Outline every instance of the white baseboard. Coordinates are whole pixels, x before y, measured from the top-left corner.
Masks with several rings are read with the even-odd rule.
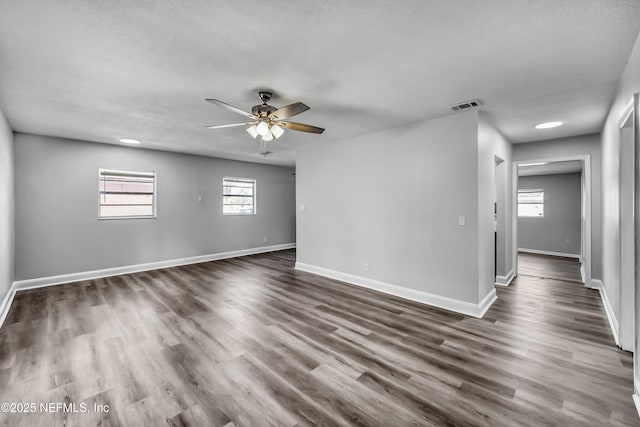
[[[497,298],[495,288],[477,304],[428,293],[375,280],[337,271],[300,262],[296,262],[295,267],[296,269],[352,284],[358,286],[417,302],[445,309],[474,317],[481,318],[495,301]]]
[[[0,308],[0,328],[2,325],[7,315],[12,301],[17,291],[80,281],[153,270],[211,261],[263,253],[295,248],[297,243],[282,244],[258,247],[240,250],[170,260],[140,264],[82,272],[23,280],[15,281],[12,285],[8,293],[5,297]]]
[[[597,279],[592,279],[590,288],[594,289],[598,289],[600,293],[602,302],[613,334],[616,345],[620,346],[619,339],[619,327],[618,322],[612,307],[605,288],[601,280]]]
[[[552,256],[570,258],[579,259],[577,260],[581,261],[581,255],[577,254],[566,253],[549,251],[530,249],[522,248],[518,248],[517,251],[519,252],[536,254]]]
[[[9,309],[12,303],[16,293],[16,286],[14,282],[10,287],[1,304],[0,305],[0,328],[1,328],[9,312]]]
[[[637,411],[639,416],[640,416],[640,395],[639,395],[636,393],[635,393],[631,396],[633,396],[633,400]]]
[[[473,317],[482,318],[497,299],[497,293],[495,288],[492,288],[490,292],[482,299],[478,305],[478,315]]]
[[[585,281],[585,286],[591,289],[595,289],[600,290],[602,287],[603,286],[602,281],[601,281],[598,279],[592,279],[590,284],[587,284]]]
[[[512,281],[515,277],[513,268],[511,269],[506,276],[496,276],[495,285],[500,286],[509,286]]]

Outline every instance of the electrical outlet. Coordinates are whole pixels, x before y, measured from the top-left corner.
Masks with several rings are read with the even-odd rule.
[[[369,263],[367,262],[365,262],[363,266],[363,271],[369,271]]]
[[[301,204],[299,208],[300,211],[305,211],[305,205],[303,204]]]
[[[266,243],[268,242],[268,238],[266,235],[263,239],[263,242]]]
[[[458,225],[461,226],[465,226],[466,222],[466,220],[465,216],[458,216]]]

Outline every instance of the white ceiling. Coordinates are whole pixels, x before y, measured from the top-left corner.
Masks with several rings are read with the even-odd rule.
[[[518,176],[548,175],[557,174],[580,173],[583,167],[583,162],[578,160],[574,161],[567,161],[551,162],[539,165],[532,164],[528,166],[527,162],[523,165],[518,167]]]
[[[0,104],[14,130],[111,143],[122,137],[143,139],[144,147],[279,164],[294,164],[296,149],[451,113],[448,105],[477,97],[498,128],[514,143],[596,132],[600,130],[620,76],[640,28],[640,0],[442,0],[356,0],[301,2],[282,0],[242,1],[180,0],[169,1],[3,0],[0,6]],[[327,128],[322,136],[289,131],[269,149],[275,153],[266,158],[259,156],[256,144],[242,128],[207,130],[204,125],[241,121],[243,117],[203,101],[210,96],[246,109],[258,103],[257,89],[270,88],[281,96],[271,102],[278,107],[299,100],[312,107],[295,120]],[[560,119],[567,125],[538,132],[533,124]]]

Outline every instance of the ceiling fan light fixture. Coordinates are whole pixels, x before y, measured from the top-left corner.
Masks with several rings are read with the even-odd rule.
[[[273,141],[274,139],[274,135],[270,132],[266,133],[268,134],[262,136],[262,141],[267,142]]]
[[[248,128],[245,130],[255,139],[258,135],[257,128],[256,124],[252,125]]]
[[[269,125],[266,121],[262,120],[257,124],[256,129],[257,133],[263,137],[269,134]]]
[[[271,127],[271,133],[272,133],[274,138],[276,139],[280,137],[284,132],[284,130],[280,125],[274,124]]]

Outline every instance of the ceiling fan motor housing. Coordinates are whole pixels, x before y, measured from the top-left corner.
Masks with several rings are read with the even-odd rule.
[[[266,117],[278,109],[274,107],[266,104],[261,104],[263,105],[257,105],[252,107],[252,114],[253,114],[257,117]]]

